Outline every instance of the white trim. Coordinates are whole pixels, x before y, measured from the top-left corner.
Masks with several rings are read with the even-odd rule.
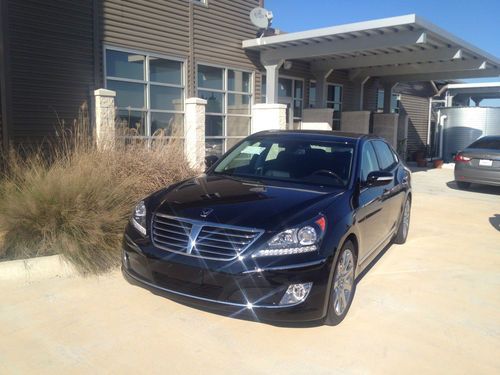
[[[250,48],[270,45],[273,44],[282,43],[320,37],[333,36],[337,34],[342,34],[351,32],[355,32],[381,28],[387,28],[406,25],[415,23],[417,15],[413,14],[401,16],[386,18],[347,24],[315,29],[299,32],[295,32],[253,39],[245,40],[241,43],[243,48]]]
[[[374,43],[375,39],[382,44],[393,45],[398,36],[408,35],[408,42],[415,44],[431,42],[429,39],[435,40],[445,45],[451,45],[455,48],[476,56],[480,60],[485,60],[500,68],[500,59],[452,34],[428,21],[414,14],[378,19],[304,31],[245,40],[241,43],[243,48],[261,50],[265,47],[271,46],[280,48],[277,50],[266,50],[261,53],[269,58],[275,57],[286,58],[312,57],[316,55],[324,55],[332,54],[348,47],[354,50],[361,50],[360,44],[364,40],[374,48],[381,48]],[[344,40],[328,44],[331,51],[326,51],[322,43],[296,46],[290,46],[290,42],[305,41],[312,39],[334,37],[342,37],[342,34],[372,32],[381,29],[393,29],[395,32],[387,32],[379,38],[375,35],[357,38],[352,44],[342,43]],[[421,34],[418,39],[414,39],[410,30],[414,30],[416,34]],[[300,53],[307,53],[302,57]]]

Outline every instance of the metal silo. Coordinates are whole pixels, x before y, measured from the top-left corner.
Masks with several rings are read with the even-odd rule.
[[[482,136],[491,135],[500,135],[500,108],[490,107],[450,107],[441,109],[441,116],[446,116],[444,121],[443,142],[443,159],[447,162],[453,161],[453,157],[459,150],[463,149]]]

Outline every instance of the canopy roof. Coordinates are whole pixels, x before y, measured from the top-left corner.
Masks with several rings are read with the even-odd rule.
[[[265,64],[271,64],[277,61],[298,59],[311,62],[311,70],[326,71],[332,69],[349,70],[351,79],[365,79],[369,77],[377,77],[389,82],[405,82],[426,80],[471,78],[500,76],[500,59],[455,36],[423,19],[414,14],[291,33],[263,37],[243,41],[243,48],[261,51],[261,61]]]
[[[472,97],[475,99],[500,98],[500,82],[489,82],[485,83],[472,83],[452,84],[448,84],[446,88],[449,94],[453,96],[462,95]]]

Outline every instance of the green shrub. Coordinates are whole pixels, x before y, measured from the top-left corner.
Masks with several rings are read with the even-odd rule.
[[[143,145],[123,145],[112,150],[98,150],[80,134],[75,141],[74,137],[68,141],[67,136],[50,150],[51,162],[46,161],[41,151],[33,153],[26,159],[13,152],[8,156],[7,169],[0,181],[0,232],[3,236],[3,243],[0,247],[0,257],[16,259],[55,254],[60,254],[74,265],[82,273],[103,273],[119,265],[121,240],[126,223],[136,202],[146,195],[169,184],[192,176],[194,172],[187,166],[179,141],[166,142],[150,147]]]

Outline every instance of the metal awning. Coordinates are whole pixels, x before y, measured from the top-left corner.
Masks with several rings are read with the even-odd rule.
[[[243,41],[243,48],[260,51],[262,61],[264,65],[271,65],[284,60],[304,60],[310,62],[312,71],[349,70],[350,79],[363,80],[369,77],[380,77],[381,81],[394,82],[405,82],[444,79],[457,79],[500,76],[500,59],[453,35],[414,14],[298,32],[269,36]]]

